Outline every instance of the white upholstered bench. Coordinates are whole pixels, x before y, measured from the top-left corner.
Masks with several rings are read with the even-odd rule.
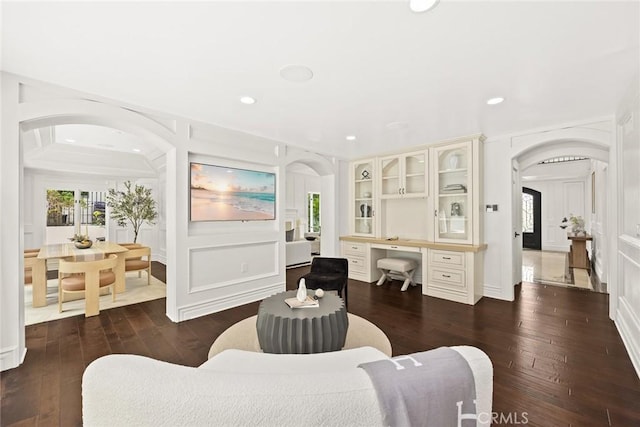
[[[405,279],[400,291],[406,291],[410,285],[417,286],[413,279],[413,275],[417,267],[416,261],[408,259],[392,258],[383,258],[377,261],[377,267],[382,273],[382,275],[378,281],[377,286],[384,284],[387,278],[391,279],[391,274],[398,273],[402,275]]]

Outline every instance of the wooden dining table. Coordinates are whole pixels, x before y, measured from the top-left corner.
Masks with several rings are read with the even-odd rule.
[[[40,250],[33,266],[33,277],[32,281],[33,291],[33,307],[42,307],[47,305],[46,297],[47,283],[47,260],[56,259],[72,259],[81,260],[100,259],[111,254],[116,254],[118,259],[114,273],[116,276],[116,281],[115,285],[116,293],[121,293],[126,290],[125,273],[125,255],[128,250],[127,248],[111,242],[95,242],[90,248],[82,249],[76,248],[74,243],[68,243],[45,245]]]

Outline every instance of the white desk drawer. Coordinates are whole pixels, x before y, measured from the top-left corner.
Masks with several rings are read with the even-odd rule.
[[[347,242],[343,242],[343,250],[345,255],[349,255],[353,254],[354,255],[365,256],[367,252],[367,243]]]
[[[465,253],[463,252],[448,251],[438,250],[430,250],[431,256],[430,260],[433,265],[445,265],[450,267],[465,268]]]
[[[451,270],[445,269],[431,268],[429,273],[431,281],[442,283],[445,283],[453,288],[462,289],[466,289],[466,282],[465,271],[461,270]]]
[[[372,248],[378,249],[391,250],[409,252],[415,252],[420,253],[421,251],[420,247],[406,246],[391,244],[382,244],[376,243],[371,245]]]
[[[365,265],[365,259],[362,257],[356,257],[350,256],[349,258],[348,256],[349,270],[351,272],[360,273],[364,274],[366,270]]]

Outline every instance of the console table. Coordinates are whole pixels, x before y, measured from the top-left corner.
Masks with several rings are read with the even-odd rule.
[[[259,306],[256,324],[257,335],[260,346],[265,353],[292,354],[309,354],[341,350],[344,346],[348,325],[347,313],[344,302],[340,297],[327,293],[319,301],[319,307],[307,308],[290,308],[285,302],[286,298],[295,298],[297,291],[290,291],[276,294],[263,300]]]
[[[578,268],[590,270],[590,266],[589,257],[586,248],[586,242],[592,240],[592,238],[589,234],[579,235],[572,233],[568,233],[567,237],[571,242],[569,260],[569,267],[574,268]]]

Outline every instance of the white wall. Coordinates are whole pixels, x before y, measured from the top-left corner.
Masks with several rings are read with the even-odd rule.
[[[608,251],[607,238],[608,234],[607,227],[607,205],[606,200],[608,181],[608,165],[602,161],[591,160],[591,172],[588,179],[588,187],[594,187],[595,196],[588,201],[591,208],[588,214],[591,224],[590,231],[593,239],[591,243],[591,256],[595,271],[599,278],[606,278],[608,273]],[[590,202],[595,200],[595,206]],[[594,182],[591,181],[593,177]]]
[[[617,144],[619,152],[620,166],[617,177],[621,195],[619,199],[618,250],[616,256],[618,272],[618,285],[616,294],[612,293],[611,298],[615,299],[617,307],[614,318],[616,324],[638,374],[640,375],[640,279],[640,211],[640,90],[637,84],[630,89],[627,99],[622,103],[616,116],[617,126]]]
[[[24,328],[24,297],[23,286],[18,285],[24,283],[23,258],[19,248],[23,247],[24,236],[23,223],[20,219],[23,211],[23,185],[21,165],[22,161],[19,140],[18,112],[16,107],[20,98],[18,85],[4,73],[0,73],[1,110],[0,119],[1,126],[0,155],[0,319],[0,371],[17,366],[23,361],[26,354]]]
[[[159,172],[157,178],[141,180],[145,185],[152,184],[160,204],[166,207],[157,227],[161,236],[156,243],[159,248],[166,249],[167,279],[167,314],[173,321],[180,321],[262,299],[285,288],[284,227],[285,197],[285,166],[288,162],[285,146],[278,142],[185,119],[166,115],[94,96],[56,87],[2,72],[2,140],[0,146],[0,158],[2,173],[0,196],[2,202],[0,251],[0,371],[19,365],[25,354],[22,261],[20,250],[24,245],[24,224],[29,223],[31,236],[35,231],[32,216],[26,222],[21,208],[33,195],[24,193],[22,185],[34,192],[34,179],[22,179],[23,164],[21,156],[19,125],[35,128],[42,124],[55,125],[57,120],[73,123],[107,126],[150,139],[163,148],[166,155],[154,165]],[[195,160],[243,168],[270,171],[276,173],[276,221],[261,221],[212,223],[189,223],[189,160]],[[339,186],[338,162],[310,153],[302,154],[323,167],[322,193],[336,200]],[[338,203],[328,203],[323,211],[323,231],[330,234],[322,243],[327,243],[328,255],[333,255],[338,247],[336,222],[330,215],[342,208]],[[42,241],[42,237],[31,240],[32,245]]]
[[[590,207],[591,195],[590,176],[591,160],[586,160],[570,162],[536,165],[521,171],[522,177],[522,186],[541,192],[542,250],[569,252],[570,242],[567,238],[567,233],[571,228],[570,223],[566,230],[559,228],[564,217],[568,218],[572,214],[576,216],[582,216],[585,220],[586,229],[590,230],[591,209]]]
[[[484,239],[487,246],[484,257],[484,295],[490,297],[509,300],[513,300],[512,279],[512,243],[511,186],[511,175],[512,167],[509,138],[492,139],[488,138],[484,145],[484,204],[497,205],[498,211],[484,213]]]

